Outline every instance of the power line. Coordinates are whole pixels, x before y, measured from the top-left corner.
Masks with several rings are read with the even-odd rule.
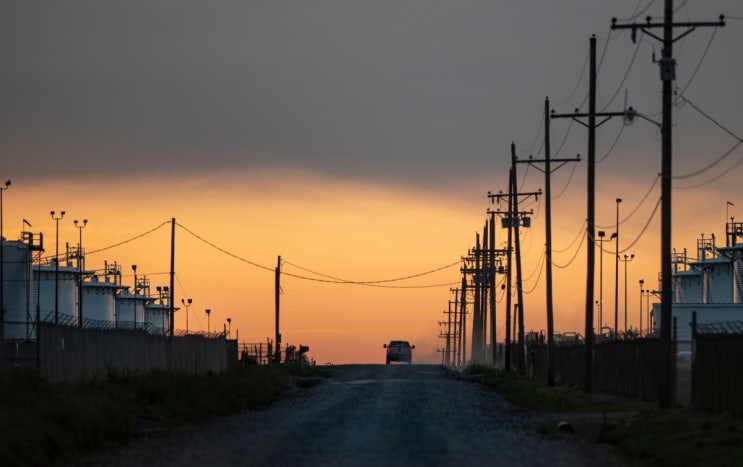
[[[601,111],[605,111],[614,101],[624,85],[629,74],[633,66],[641,45],[643,44],[643,39],[637,42],[635,50],[628,66],[625,73],[611,98],[604,106]]]
[[[680,186],[675,186],[674,189],[685,190],[698,188],[707,185],[716,181],[724,176],[729,174],[731,170],[737,167],[743,162],[743,158],[729,168],[723,171],[719,174],[710,179],[695,185],[679,187]],[[743,141],[738,141],[715,162],[717,162],[727,157],[735,151],[743,142]]]
[[[418,288],[428,288],[449,286],[456,285],[456,283],[447,283],[427,285],[396,286],[382,285],[379,283],[403,280],[405,278],[400,278],[385,280],[368,282],[350,281],[345,280],[328,276],[331,279],[320,279],[281,271],[284,275],[300,279],[317,282],[353,285],[362,285],[386,288],[407,288],[411,289]],[[275,273],[275,269],[264,266],[249,260],[218,246],[195,233],[180,223],[176,223],[179,227],[199,240],[211,247],[237,260],[261,269]],[[413,278],[439,271],[455,265],[459,264],[459,261],[440,268],[409,276],[407,278]],[[301,267],[283,260],[283,264],[288,264],[303,269],[305,269]],[[306,270],[314,274],[323,275],[312,271]]]
[[[624,129],[626,125],[622,124],[621,126],[620,124],[620,129],[614,141],[610,147],[605,155],[596,162],[597,164],[603,162],[612,152],[622,135]]]
[[[645,225],[636,238],[628,245],[624,249],[619,251],[619,253],[624,253],[630,250],[640,239],[644,234],[650,223],[655,216],[658,209],[661,204],[662,197],[659,198],[652,212]]]
[[[563,249],[556,249],[554,248],[552,249],[553,253],[562,253],[568,251],[575,243],[580,237],[581,239],[581,235],[584,231],[585,227],[585,221],[581,226],[578,232],[578,233],[570,243],[568,246]]]
[[[660,175],[657,175],[649,188],[644,195],[631,212],[619,221],[619,226],[623,224],[633,216],[639,209],[645,201],[652,191],[653,189],[660,179]],[[605,225],[607,226],[596,225],[597,228],[604,229],[609,229],[615,225]]]
[[[690,77],[686,84],[684,86],[680,93],[682,96],[686,90],[694,79],[709,51],[712,43],[719,28],[713,28],[711,33],[710,38],[704,51]]]
[[[556,267],[562,269],[564,269],[568,267],[573,263],[581,249],[586,237],[586,235],[582,235],[581,237],[580,235],[581,241],[576,250],[573,256],[569,261],[569,262],[563,265],[558,264],[556,263],[550,258],[551,263]]]
[[[166,225],[170,224],[170,221],[166,221],[150,230],[134,237],[128,239],[112,245],[95,250],[85,252],[89,255],[97,253],[104,251],[126,244],[143,237],[148,235],[156,231]]]
[[[570,185],[576,169],[577,167],[577,162],[574,164],[566,184],[558,195],[552,197],[553,200],[557,199],[563,196],[567,189]]]
[[[344,279],[332,276],[315,271],[312,270],[284,260],[283,263],[295,267],[304,271],[342,283],[366,285],[383,283],[396,282],[419,277],[441,271],[457,265],[461,265],[461,260],[457,260],[456,262],[452,263],[436,268],[427,271],[398,278],[378,280],[362,281],[357,281]]]
[[[181,224],[177,222],[176,223],[179,227],[197,239],[217,250],[233,258],[261,269],[272,272],[276,272],[274,268],[267,267],[241,257],[222,248],[209,241],[198,235],[186,227]]]

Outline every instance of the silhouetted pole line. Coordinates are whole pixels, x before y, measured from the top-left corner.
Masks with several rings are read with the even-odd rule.
[[[490,251],[489,253],[490,257],[490,301],[489,305],[490,313],[490,329],[491,355],[492,366],[495,366],[497,362],[497,344],[496,309],[496,261],[495,238],[495,214],[491,213],[489,220],[489,229],[490,237],[489,241]]]
[[[473,252],[475,267],[472,273],[472,281],[474,289],[473,320],[472,321],[473,328],[472,335],[472,341],[471,358],[474,363],[481,363],[482,359],[482,354],[481,350],[483,345],[482,338],[482,314],[480,298],[482,289],[480,259],[481,259],[480,240],[479,232],[476,235],[476,250]]]
[[[482,325],[479,330],[481,343],[479,347],[483,362],[487,362],[489,356],[486,351],[486,340],[488,328],[490,332],[490,339],[492,354],[491,362],[495,365],[497,353],[496,347],[497,343],[495,335],[495,313],[496,275],[500,269],[495,266],[502,261],[500,257],[506,254],[506,249],[497,249],[492,247],[495,238],[494,229],[494,216],[497,212],[488,210],[491,217],[486,225],[485,236],[491,239],[487,244],[483,244],[482,248],[476,248],[469,251],[473,255],[482,254],[485,258],[480,265],[473,268],[465,268],[466,272],[473,276],[473,282],[477,282],[481,289],[480,300],[481,319]],[[488,307],[490,312],[490,324],[488,327],[487,316]]]
[[[175,234],[176,218],[171,218],[171,247],[170,270],[170,275],[169,304],[170,326],[169,333],[172,338],[174,335],[174,314],[175,310],[174,305],[175,304],[174,295],[175,286],[174,288],[175,265]],[[135,292],[136,290],[136,283],[135,285]],[[135,312],[136,314],[136,307]]]
[[[545,225],[545,259],[547,263],[546,272],[546,298],[547,320],[548,367],[548,386],[555,386],[554,330],[553,287],[552,264],[552,232],[551,227],[552,223],[551,208],[551,174],[569,162],[579,162],[581,157],[571,158],[560,158],[550,159],[550,115],[549,98],[545,98],[544,114],[545,118],[544,125],[545,130],[544,139],[544,148],[545,154],[544,159],[535,159],[530,156],[528,160],[516,160],[516,163],[527,163],[545,174]],[[555,168],[550,167],[552,162],[559,163]],[[537,163],[544,163],[544,169],[537,165]]]
[[[629,111],[615,112],[596,112],[596,36],[592,35],[589,42],[590,48],[589,83],[589,112],[581,113],[577,110],[571,114],[558,114],[552,111],[549,118],[570,118],[588,128],[588,155],[586,235],[590,241],[586,242],[587,250],[587,266],[585,312],[585,346],[584,391],[588,393],[592,392],[592,360],[594,333],[593,328],[595,264],[595,164],[596,128],[615,116],[627,116]],[[605,117],[600,122],[596,123],[596,117]],[[583,122],[579,118],[588,118],[588,123]]]
[[[526,216],[530,212],[519,212],[519,198],[537,197],[542,194],[541,190],[533,192],[525,192],[519,193],[516,184],[516,161],[515,144],[511,142],[511,166],[509,180],[509,193],[487,193],[492,203],[501,202],[503,198],[507,199],[509,207],[508,211],[491,211],[497,214],[506,214],[503,220],[504,226],[508,228],[508,239],[507,258],[508,262],[506,320],[506,370],[510,372],[510,326],[511,292],[512,260],[510,252],[514,250],[516,261],[516,287],[518,308],[517,312],[518,332],[518,348],[519,372],[525,373],[524,337],[522,272],[521,267],[519,229],[522,220],[526,221]]]
[[[467,300],[466,302],[467,287],[466,274],[463,273],[460,297],[460,318],[461,322],[460,327],[460,339],[459,343],[460,345],[459,352],[463,366],[466,362],[466,328]]]
[[[659,63],[662,86],[662,121],[661,126],[662,148],[661,200],[661,316],[660,337],[661,341],[660,370],[660,382],[658,386],[658,406],[663,409],[670,408],[672,401],[672,384],[671,380],[673,359],[671,339],[672,289],[671,197],[672,165],[672,85],[675,78],[675,60],[673,56],[673,43],[692,32],[698,27],[725,27],[724,16],[720,15],[718,22],[685,22],[673,23],[673,0],[665,0],[664,5],[664,22],[652,22],[650,17],[643,23],[617,24],[616,18],[612,19],[611,29],[630,29],[633,42],[636,41],[636,35],[638,30],[663,43],[662,56]],[[662,38],[650,32],[650,29],[663,28]],[[673,37],[674,29],[679,27],[688,29],[676,37]]]
[[[461,315],[459,307],[459,295],[460,289],[455,288],[449,290],[454,293],[454,323],[455,327],[454,338],[454,349],[453,347],[454,356],[453,360],[456,367],[462,365],[461,356],[461,340],[462,330]]]
[[[280,294],[281,288],[280,284],[281,272],[281,257],[279,254],[277,261],[277,265],[275,269],[275,344],[273,360],[277,364],[281,362],[281,338],[279,322],[280,324]]]

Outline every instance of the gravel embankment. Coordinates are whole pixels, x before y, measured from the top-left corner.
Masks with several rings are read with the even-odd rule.
[[[421,365],[350,365],[333,367],[334,376],[321,384],[299,392],[263,411],[243,413],[220,419],[204,427],[190,427],[177,430],[163,438],[138,440],[117,453],[87,458],[81,465],[146,466],[167,465],[199,466],[208,465],[359,466],[399,465],[404,466],[435,465],[615,466],[624,465],[609,452],[576,436],[567,434],[545,436],[539,433],[540,426],[553,426],[554,417],[543,417],[513,407],[496,395],[475,384],[458,379],[441,367]]]

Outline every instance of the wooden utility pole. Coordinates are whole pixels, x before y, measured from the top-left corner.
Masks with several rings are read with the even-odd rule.
[[[660,379],[658,398],[659,407],[663,409],[669,408],[672,403],[672,366],[674,362],[671,341],[672,287],[671,198],[672,164],[672,88],[675,77],[675,60],[673,56],[673,43],[693,31],[698,27],[725,27],[724,16],[720,15],[718,22],[673,22],[673,0],[664,0],[664,19],[662,23],[652,22],[617,25],[616,17],[612,19],[611,29],[631,29],[633,43],[636,39],[637,29],[663,43],[662,57],[659,62],[662,85],[662,119],[661,128],[662,150],[661,193],[661,320],[660,328],[661,352],[659,365]],[[687,28],[677,37],[673,37],[674,27]],[[662,38],[650,32],[650,29],[662,28],[663,32]]]
[[[595,142],[596,128],[614,116],[624,116],[633,111],[631,107],[627,110],[622,112],[596,112],[596,38],[593,34],[590,39],[589,86],[589,113],[581,113],[577,111],[572,114],[551,114],[550,118],[570,118],[588,128],[588,143],[587,206],[586,229],[587,243],[587,261],[584,340],[585,344],[584,389],[586,393],[592,393],[592,363],[594,334],[593,328],[595,266]],[[606,117],[600,123],[596,122],[596,116]],[[577,118],[588,117],[587,124]]]
[[[175,272],[174,268],[175,262],[175,228],[176,222],[175,218],[171,218],[171,247],[170,270],[169,308],[170,322],[170,327],[169,331],[171,337],[174,336],[174,314],[175,310],[174,305],[174,280]],[[136,302],[135,304],[135,318],[136,316]],[[136,283],[135,285],[135,296],[136,294]]]
[[[516,266],[516,288],[518,304],[518,319],[519,323],[518,334],[518,342],[519,374],[525,374],[525,354],[523,303],[522,270],[519,229],[520,225],[520,218],[517,217],[515,221],[511,223],[514,231]],[[514,213],[518,213],[519,207],[519,201],[517,180],[515,144],[511,143],[511,159],[513,172],[512,181],[513,186],[512,191],[515,195],[513,201]]]
[[[459,352],[462,360],[462,365],[466,365],[466,328],[467,300],[466,302],[467,288],[466,273],[463,273],[460,301],[460,347]]]
[[[511,351],[511,321],[512,299],[512,253],[513,241],[512,220],[514,211],[513,204],[514,193],[513,189],[514,185],[514,171],[512,166],[509,171],[508,204],[508,220],[507,225],[508,229],[507,238],[507,269],[506,292],[506,303],[505,354],[504,352],[505,361],[504,368],[507,373],[511,370],[510,366],[511,362],[510,349]]]
[[[505,216],[503,220],[504,227],[508,228],[507,265],[506,290],[506,320],[505,367],[506,371],[510,371],[511,318],[511,309],[512,305],[511,290],[513,263],[511,252],[515,251],[516,261],[516,274],[517,308],[519,328],[518,336],[519,348],[518,353],[520,362],[519,371],[525,371],[523,323],[523,292],[521,283],[522,279],[520,255],[519,227],[522,221],[526,222],[529,218],[525,217],[531,212],[519,212],[519,197],[541,196],[541,191],[525,193],[519,192],[516,181],[516,167],[515,144],[511,143],[511,152],[512,166],[509,173],[509,192],[505,194],[501,192],[496,194],[488,193],[488,197],[494,202],[507,198],[509,207],[507,211],[494,211],[493,214],[501,214]]]
[[[279,324],[280,322],[280,296],[281,288],[280,284],[281,270],[281,257],[279,254],[277,261],[277,265],[275,269],[275,337],[274,358],[274,363],[281,363],[281,337]]]
[[[545,127],[544,144],[545,156],[542,160],[530,158],[526,160],[516,160],[517,163],[524,162],[544,173],[545,177],[545,231],[546,293],[547,327],[548,365],[548,386],[555,386],[554,335],[553,287],[552,262],[552,237],[551,182],[551,173],[569,162],[580,162],[580,157],[565,159],[550,159],[550,117],[549,98],[546,98],[544,108],[544,123]],[[560,164],[552,170],[551,162]],[[544,169],[535,164],[544,162]]]
[[[496,335],[497,331],[496,324],[496,277],[495,222],[495,214],[491,212],[489,222],[489,256],[490,260],[488,270],[489,277],[490,299],[489,307],[490,313],[490,327],[491,359],[492,365],[495,366],[497,362],[497,342]]]
[[[473,317],[472,322],[472,341],[471,358],[474,363],[482,363],[482,334],[483,330],[482,325],[482,313],[480,297],[482,288],[480,278],[481,273],[480,262],[481,253],[479,233],[476,233],[476,245],[473,253],[474,257],[474,269],[467,271],[471,273],[474,290]]]

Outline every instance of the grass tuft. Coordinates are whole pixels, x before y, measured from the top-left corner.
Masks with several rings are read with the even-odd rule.
[[[237,368],[218,374],[196,375],[158,371],[142,374],[110,371],[100,379],[70,383],[50,383],[40,378],[35,371],[20,369],[10,370],[0,375],[0,434],[0,455],[3,465],[44,465],[69,461],[89,453],[115,448],[138,436],[160,434],[176,426],[206,423],[215,417],[260,408],[275,401],[293,386],[292,376],[320,376],[322,370],[291,365],[256,366]]]

